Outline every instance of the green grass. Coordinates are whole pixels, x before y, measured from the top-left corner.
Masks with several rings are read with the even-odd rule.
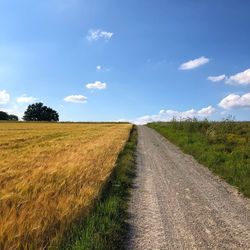
[[[213,172],[224,179],[229,183],[237,187],[239,191],[248,197],[250,197],[250,122],[235,122],[231,121],[217,122],[210,122],[206,121],[200,122],[196,120],[190,120],[192,121],[178,122],[176,121],[164,123],[151,123],[147,125],[154,129],[178,146],[186,153],[193,155],[198,161],[209,168]]]
[[[115,169],[111,177],[104,190],[100,200],[96,201],[93,211],[89,215],[89,216],[81,221],[75,222],[69,231],[65,235],[61,242],[55,246],[51,246],[50,249],[58,249],[62,250],[66,249],[77,250],[83,249],[90,250],[99,250],[124,249],[123,243],[128,230],[126,222],[127,216],[127,210],[130,190],[135,172],[135,153],[137,142],[137,131],[135,125],[132,130],[128,141],[125,146],[124,150],[119,155]]]

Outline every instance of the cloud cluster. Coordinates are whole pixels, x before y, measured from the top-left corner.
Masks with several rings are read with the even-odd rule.
[[[23,96],[21,96],[16,99],[17,103],[31,103],[37,100],[38,99],[31,96],[21,95]]]
[[[96,41],[100,39],[109,40],[111,39],[114,34],[115,33],[105,31],[98,29],[96,30],[89,30],[87,37],[88,40],[91,41]]]
[[[66,96],[64,99],[64,101],[74,103],[86,103],[88,98],[86,96],[80,95],[68,95],[70,96]]]
[[[206,79],[212,81],[213,82],[217,82],[222,81],[226,79],[226,75],[224,73],[223,75],[215,76],[210,76]]]
[[[94,81],[96,82],[86,84],[86,88],[91,89],[97,89],[102,90],[107,88],[107,84],[103,82],[99,81]]]
[[[190,70],[201,66],[209,62],[209,59],[203,56],[202,57],[192,60],[191,60],[180,65],[179,69],[182,70]]]
[[[0,104],[7,104],[10,100],[10,95],[6,90],[2,90],[1,92],[0,90]]]
[[[70,95],[65,97],[64,100],[64,101],[74,103],[87,103],[88,98],[87,97],[80,94],[78,95]],[[107,88],[107,84],[103,82],[99,81],[94,81],[96,82],[86,84],[86,88],[91,89],[97,89],[102,90]]]
[[[250,107],[250,93],[247,93],[243,95],[231,94],[222,99],[218,105],[220,107],[226,109],[243,108]]]
[[[144,124],[149,122],[162,121],[169,121],[173,119],[174,118],[178,120],[185,120],[189,118],[202,118],[209,117],[214,114],[216,113],[216,109],[210,105],[210,106],[203,108],[199,110],[192,109],[185,111],[182,112],[174,110],[164,110],[164,109],[159,112],[159,113],[160,114],[143,116],[131,121],[137,124]],[[245,93],[247,94],[239,95],[235,94],[231,94],[222,99],[218,105],[220,107],[226,110],[238,108],[250,108],[250,93]]]
[[[242,72],[240,72],[234,75],[227,77],[227,76],[223,74],[224,75],[214,76],[210,76],[206,79],[214,82],[225,81],[226,84],[230,85],[241,86],[245,86],[249,84],[250,84],[250,68]]]
[[[133,120],[130,120],[130,122],[137,124],[145,124],[151,122],[162,121],[166,121],[164,122],[170,121],[174,118],[178,120],[185,120],[189,118],[195,118],[193,117],[200,118],[204,118],[208,117],[212,115],[216,112],[216,109],[211,106],[209,106],[199,110],[191,109],[183,112],[174,110],[161,110],[158,114],[154,115],[148,115],[137,118]]]

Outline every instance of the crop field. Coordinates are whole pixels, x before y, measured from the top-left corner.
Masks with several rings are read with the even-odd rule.
[[[244,194],[250,198],[250,122],[236,122],[232,121],[214,122],[203,121],[202,123],[195,120],[190,121],[180,122],[176,121],[163,123],[152,123],[147,125],[156,130],[171,141],[176,144],[185,152],[194,156],[198,161],[206,166],[216,174],[223,178],[229,183],[236,187]]]
[[[119,153],[123,148],[128,138],[132,125],[128,124],[112,124],[50,123],[7,123],[0,123],[0,249],[42,249],[58,241],[68,227],[75,221],[87,215],[93,205],[94,201],[98,198],[114,167]]]

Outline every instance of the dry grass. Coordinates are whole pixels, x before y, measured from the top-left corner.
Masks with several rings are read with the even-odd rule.
[[[126,124],[87,124],[33,123],[0,123],[0,245],[0,249],[43,249],[49,243],[59,238],[72,221],[87,214],[94,200],[99,194],[113,168],[118,155],[127,140],[132,125]]]

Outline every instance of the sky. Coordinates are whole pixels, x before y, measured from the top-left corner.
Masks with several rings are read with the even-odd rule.
[[[28,105],[35,102],[42,102],[58,111],[61,121],[129,121],[140,124],[158,120],[167,121],[173,118],[181,119],[196,117],[200,119],[221,120],[231,115],[237,120],[250,120],[250,1],[246,0],[136,0],[119,1],[113,0],[0,0],[0,109],[21,117]]]

